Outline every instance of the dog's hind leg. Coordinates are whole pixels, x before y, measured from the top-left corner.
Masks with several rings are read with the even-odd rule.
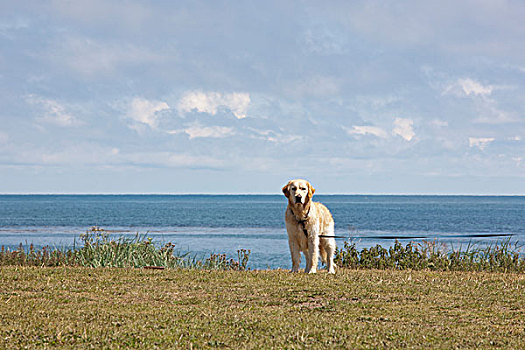
[[[327,264],[327,255],[323,242],[321,242],[320,247],[320,255],[322,264],[325,265]]]
[[[328,273],[333,274],[335,274],[335,269],[334,256],[336,248],[335,240],[333,239],[332,238],[330,243],[329,241],[325,248],[326,249],[327,259],[327,264],[326,264],[328,271]]]
[[[333,274],[335,273],[334,255],[336,250],[336,243],[334,238],[323,238],[321,244],[321,255],[324,251],[325,256],[323,257],[323,261],[327,267],[328,273]],[[334,225],[332,221],[328,226],[323,234],[330,236],[334,236]]]

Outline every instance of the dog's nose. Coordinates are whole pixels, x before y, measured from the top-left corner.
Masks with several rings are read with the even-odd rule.
[[[296,203],[301,203],[302,201],[302,196],[298,195],[296,196],[295,197]]]

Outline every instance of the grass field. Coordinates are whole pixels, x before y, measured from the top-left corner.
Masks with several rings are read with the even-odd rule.
[[[235,348],[444,348],[496,348],[525,349],[525,274],[476,272],[450,272],[402,270],[340,269],[334,277],[323,272],[316,275],[294,274],[284,271],[234,271],[183,269],[149,270],[131,268],[40,267],[0,266],[0,348],[12,349],[29,348]]]

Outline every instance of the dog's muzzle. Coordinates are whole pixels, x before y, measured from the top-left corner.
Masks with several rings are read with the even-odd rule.
[[[302,205],[303,201],[303,198],[300,196],[295,196],[295,203],[301,203]]]

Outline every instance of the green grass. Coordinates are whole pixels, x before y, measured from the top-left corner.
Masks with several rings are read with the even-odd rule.
[[[399,269],[414,269],[418,270],[425,269],[444,271],[479,271],[502,272],[516,272],[521,273],[525,272],[525,257],[521,254],[521,248],[517,242],[512,244],[510,238],[482,248],[469,243],[465,248],[461,247],[455,249],[449,248],[444,244],[437,241],[423,241],[419,243],[410,242],[404,247],[398,240],[390,249],[378,245],[358,251],[353,243],[345,242],[342,248],[337,249],[334,260],[338,266],[354,268]]]
[[[2,266],[0,270],[0,349],[41,348],[109,348],[153,349],[158,348],[249,348],[253,349],[382,348],[439,348],[443,349],[460,348],[484,349],[489,348],[525,349],[525,274],[503,273],[415,270],[339,269],[335,276],[323,272],[316,275],[294,274],[280,270],[266,271],[249,271],[182,269],[149,270],[132,268],[41,267]]]
[[[266,271],[247,271],[250,251],[240,250],[236,259],[215,253],[202,260],[177,252],[171,242],[160,247],[144,235],[113,238],[102,231],[81,236],[81,247],[74,249],[38,249],[20,246],[16,251],[0,249],[0,349],[31,348],[253,348],[444,348],[525,348],[525,261],[508,241],[481,249],[469,246],[464,250],[450,250],[436,242],[402,245],[398,242],[388,249],[379,245],[359,251],[349,242],[337,251],[336,260],[340,267],[334,277],[323,271],[317,275],[293,274],[280,270]]]
[[[223,254],[212,254],[206,259],[198,259],[186,253],[176,252],[174,244],[168,243],[160,247],[146,236],[137,234],[134,238],[113,237],[102,231],[93,233],[89,232],[80,236],[81,247],[77,249],[51,249],[47,247],[35,250],[32,245],[26,248],[22,245],[15,251],[0,248],[0,265],[39,266],[130,267],[144,267],[243,270],[248,269],[250,250],[238,250],[237,259],[229,258]],[[517,243],[511,244],[510,240],[505,240],[483,248],[477,248],[469,243],[466,248],[452,249],[436,241],[424,241],[420,243],[408,243],[405,247],[397,241],[391,248],[385,248],[379,245],[357,251],[356,245],[345,241],[342,247],[336,250],[335,261],[339,267],[374,269],[402,269],[420,270],[425,269],[443,271],[525,272],[525,256],[520,253],[521,248]]]
[[[32,244],[26,248],[21,244],[17,250],[8,250],[2,246],[0,250],[0,265],[36,266],[47,267],[67,266],[100,267],[137,267],[212,269],[246,270],[250,252],[250,250],[238,250],[238,261],[223,254],[212,254],[206,259],[199,259],[191,257],[189,253],[183,253],[175,251],[175,245],[168,243],[160,247],[154,244],[153,240],[145,235],[137,234],[133,239],[122,236],[114,238],[103,231],[93,233],[89,232],[80,236],[82,246],[77,249],[53,249],[46,247],[35,249]]]

